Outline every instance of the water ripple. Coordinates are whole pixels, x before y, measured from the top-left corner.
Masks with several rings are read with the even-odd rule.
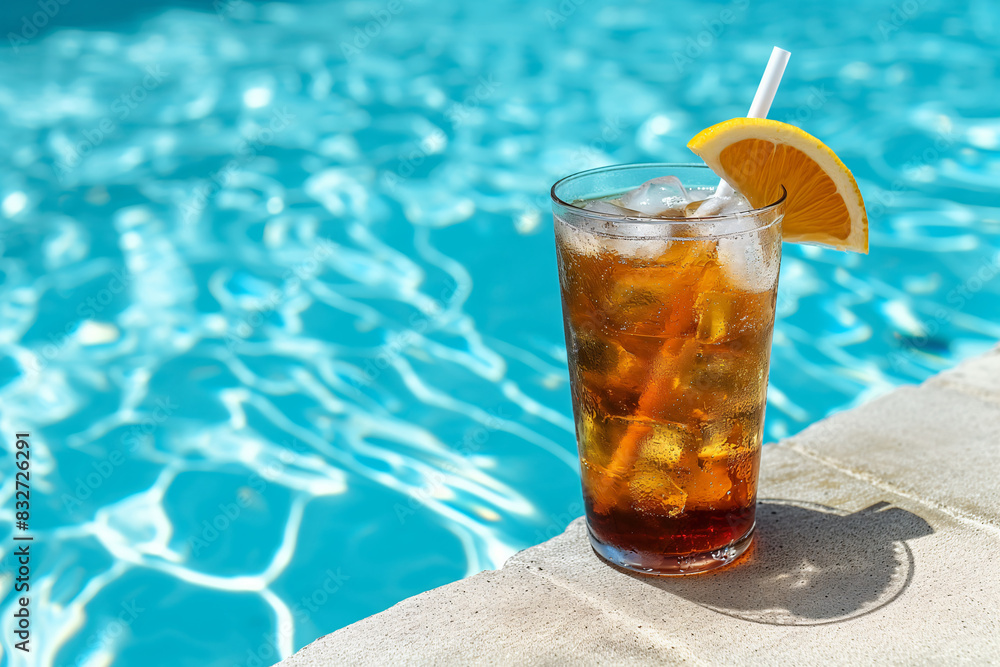
[[[984,349],[1000,336],[999,112],[992,86],[1000,16],[991,0],[922,8],[897,26],[892,2],[800,3],[793,14],[778,0],[736,4],[721,36],[701,36],[725,7],[690,2],[622,8],[606,0],[583,3],[403,3],[387,23],[372,20],[387,8],[380,0],[260,5],[234,0],[205,13],[165,6],[112,28],[52,27],[5,54],[0,80],[0,318],[0,429],[32,432],[37,636],[45,638],[37,665],[268,664],[309,641],[414,593],[502,563],[513,551],[551,536],[581,511],[547,189],[559,176],[612,162],[691,160],[684,142],[705,126],[744,113],[773,40],[795,53],[771,115],[797,124],[827,141],[855,171],[871,213],[872,255],[862,257],[791,245],[784,253],[766,433],[772,440]],[[0,519],[11,526],[14,481],[1,474]],[[3,614],[12,612],[12,580],[5,576]]]

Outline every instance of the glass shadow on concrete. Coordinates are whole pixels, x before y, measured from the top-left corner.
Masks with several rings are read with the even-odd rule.
[[[713,572],[689,577],[653,577],[629,574],[651,585],[723,614],[754,622],[779,625],[813,625],[843,621],[869,613],[892,602],[904,592],[914,576],[914,557],[906,541],[932,534],[934,530],[924,519],[910,512],[881,502],[854,513],[848,513],[816,504],[776,499],[762,499],[758,505],[755,545],[743,558],[729,566]]]

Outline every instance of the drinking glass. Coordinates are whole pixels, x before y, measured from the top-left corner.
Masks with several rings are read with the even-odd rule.
[[[781,225],[786,193],[760,209],[711,216],[662,218],[587,210],[588,202],[616,197],[654,178],[673,174],[698,199],[710,196],[718,179],[707,167],[696,165],[640,164],[600,168],[572,175],[557,182],[551,192],[575,423],[588,528],[593,549],[604,559],[625,568],[651,574],[687,574],[710,570],[736,560],[751,544],[755,522],[756,493],[781,248]]]

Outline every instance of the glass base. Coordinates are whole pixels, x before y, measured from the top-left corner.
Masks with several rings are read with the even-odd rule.
[[[681,555],[668,555],[625,550],[602,542],[592,532],[588,522],[588,532],[592,548],[599,557],[613,565],[641,574],[660,576],[681,576],[706,572],[728,565],[743,555],[752,544],[755,525],[741,538],[731,544],[714,551]]]

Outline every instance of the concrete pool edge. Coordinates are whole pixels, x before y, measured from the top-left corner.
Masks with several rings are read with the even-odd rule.
[[[488,571],[407,599],[389,609],[320,638],[280,664],[287,667],[348,664],[669,663],[835,663],[1000,662],[1000,578],[995,560],[1000,547],[1000,380],[1000,347],[914,386],[903,387],[865,405],[824,419],[797,435],[765,448],[761,476],[758,542],[751,554],[736,565],[696,577],[659,579],[626,574],[602,563],[591,551],[582,519],[575,519],[561,535],[512,556],[500,570]]]

